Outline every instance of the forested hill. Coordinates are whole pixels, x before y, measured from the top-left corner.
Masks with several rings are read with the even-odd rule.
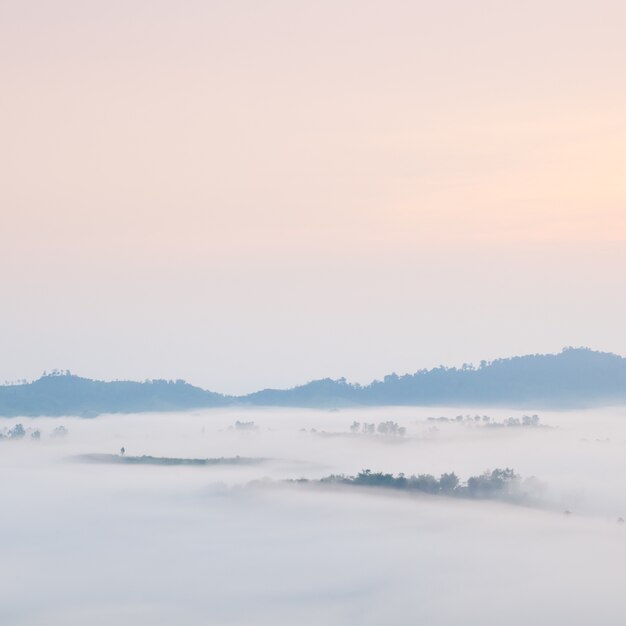
[[[198,388],[181,381],[156,380],[143,382],[123,381],[103,382],[66,374],[45,375],[31,383],[15,385],[0,386],[0,416],[73,415],[92,416],[102,413],[123,413],[157,411],[183,410],[206,407],[222,406],[231,402],[227,397]]]
[[[562,408],[587,407],[626,403],[626,359],[614,354],[593,351],[585,348],[569,348],[555,355],[530,355],[484,362],[477,367],[469,365],[458,368],[441,367],[400,376],[393,374],[365,386],[349,383],[344,379],[324,379],[286,390],[265,390],[239,397],[226,396],[201,389],[180,381],[160,380],[141,382],[122,381],[102,382],[67,374],[48,375],[29,383],[0,386],[0,416],[73,415],[93,416],[102,413],[119,413],[186,410],[200,408],[254,405],[259,406],[330,407],[393,405],[435,406],[440,405],[494,405],[525,408]]]
[[[567,348],[558,354],[521,356],[480,363],[478,367],[468,365],[461,368],[440,367],[400,376],[393,374],[365,386],[350,384],[344,379],[335,380],[327,379],[319,380],[288,390],[262,390],[239,400],[257,405],[301,406],[306,407],[337,407],[355,405],[494,405],[528,407],[583,407],[626,403],[626,359],[614,354],[594,351],[586,348]]]

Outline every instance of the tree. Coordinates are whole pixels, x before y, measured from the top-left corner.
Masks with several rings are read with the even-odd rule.
[[[68,431],[63,425],[57,427],[53,430],[52,435],[54,437],[59,437],[67,435]]]
[[[26,433],[24,428],[22,424],[16,424],[13,428],[9,430],[9,437],[13,439],[19,439],[24,437]]]
[[[450,493],[454,491],[457,487],[459,483],[459,479],[455,473],[445,473],[440,476],[439,484],[441,492],[446,493]]]

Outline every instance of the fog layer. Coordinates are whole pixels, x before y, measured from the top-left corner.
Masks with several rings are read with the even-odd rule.
[[[0,583],[0,623],[13,625],[144,624],[377,624],[487,625],[624,623],[623,577],[626,572],[626,528],[616,520],[626,514],[626,412],[622,409],[572,413],[541,413],[539,426],[489,426],[483,415],[500,424],[519,411],[446,409],[381,409],[326,412],[298,410],[216,410],[186,414],[105,416],[90,420],[73,418],[3,419],[0,426],[6,434],[21,422],[25,436],[0,440],[0,470],[4,477],[2,493]],[[534,507],[351,487],[324,487],[289,483],[284,479],[318,479],[331,474],[355,475],[363,469],[409,474],[454,472],[462,479],[499,467],[511,467],[524,478],[535,476],[542,485],[540,502]],[[125,456],[182,459],[255,458],[266,462],[193,466],[82,462],[80,455],[119,455],[123,447]],[[355,423],[393,422],[407,430],[401,434],[365,433],[349,428]],[[68,433],[54,433],[62,425]]]

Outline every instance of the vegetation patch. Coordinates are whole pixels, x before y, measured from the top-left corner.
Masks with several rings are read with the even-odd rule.
[[[198,458],[184,458],[158,457],[146,455],[138,456],[132,456],[109,454],[99,454],[95,453],[81,455],[75,458],[80,461],[84,462],[104,464],[145,465],[172,466],[205,466],[228,465],[249,465],[258,464],[268,461],[264,458],[242,457]]]

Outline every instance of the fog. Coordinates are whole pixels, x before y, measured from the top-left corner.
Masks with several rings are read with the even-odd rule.
[[[449,408],[386,408],[336,411],[224,409],[172,414],[106,415],[92,419],[66,418],[4,419],[0,429],[6,435],[17,423],[25,426],[25,437],[0,440],[1,502],[0,623],[13,625],[266,624],[414,625],[623,624],[623,578],[626,573],[626,525],[616,520],[626,516],[626,409],[539,413],[540,426],[490,426],[472,416],[487,415],[496,423],[525,414],[517,410]],[[410,474],[455,472],[463,481],[488,469],[511,467],[523,478],[536,477],[542,484],[532,507],[489,500],[471,500],[369,488],[292,483],[288,479],[319,479],[332,474],[356,475],[361,469]],[[123,446],[126,458],[146,455],[171,458],[253,458],[259,463],[190,467],[83,462],[80,455],[119,454]],[[407,430],[403,436],[351,433],[352,422],[369,423],[393,421]],[[457,422],[457,414],[471,417]],[[38,429],[40,440],[30,437]]]

